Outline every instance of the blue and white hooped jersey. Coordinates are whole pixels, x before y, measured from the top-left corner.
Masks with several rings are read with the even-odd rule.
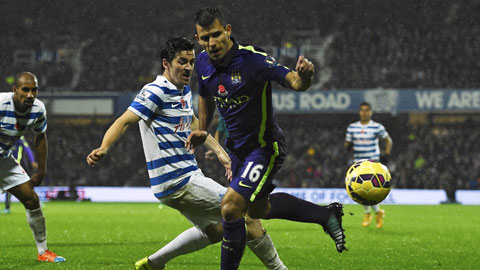
[[[0,93],[0,157],[6,158],[10,156],[11,152],[10,149],[15,143],[27,130],[31,129],[36,133],[45,133],[47,129],[47,120],[46,109],[43,103],[39,99],[35,99],[32,108],[23,113],[21,113],[15,110],[13,98],[14,94],[13,92],[6,92],[4,93]]]
[[[376,122],[372,120],[367,124],[363,125],[358,121],[350,124],[347,129],[345,141],[353,143],[354,161],[357,161],[363,159],[369,159],[379,161],[380,155],[379,138],[384,139],[388,137],[388,133],[382,124]]]
[[[192,94],[189,86],[185,86],[181,92],[163,76],[157,76],[156,80],[144,86],[131,104],[128,109],[137,115],[142,119],[139,123],[140,130],[152,191],[157,198],[161,198],[175,192],[188,183],[190,176],[197,172],[201,172],[196,162],[194,154],[186,150],[185,145],[186,140],[191,131],[191,124],[193,119],[194,113],[192,106]]]

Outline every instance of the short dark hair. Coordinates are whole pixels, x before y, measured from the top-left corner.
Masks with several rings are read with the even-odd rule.
[[[214,23],[217,18],[222,26],[225,26],[224,17],[222,13],[219,9],[212,7],[204,7],[196,13],[195,18],[195,22],[196,26],[197,24],[201,26],[202,27],[206,27],[210,26]]]
[[[195,44],[190,40],[184,37],[175,37],[170,39],[165,43],[165,45],[160,54],[161,60],[165,59],[170,63],[175,58],[176,54],[181,52],[184,51],[190,51],[194,50],[194,48]],[[162,71],[166,70],[165,69],[162,63]]]
[[[14,83],[16,87],[19,87],[19,81],[23,78],[25,78],[36,81],[38,82],[38,81],[37,77],[33,73],[26,71],[18,73],[17,72],[15,79],[15,83]]]
[[[360,102],[359,108],[363,106],[365,106],[369,107],[370,110],[372,108],[370,104],[367,102],[362,102],[361,104]]]

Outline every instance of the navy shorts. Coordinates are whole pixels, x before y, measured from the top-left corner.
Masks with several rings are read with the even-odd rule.
[[[254,149],[247,154],[240,156],[230,153],[232,168],[232,173],[233,175],[230,187],[239,193],[250,202],[263,198],[273,191],[276,186],[272,182],[274,176],[281,167],[285,159],[286,149],[285,143],[275,142],[263,147]]]

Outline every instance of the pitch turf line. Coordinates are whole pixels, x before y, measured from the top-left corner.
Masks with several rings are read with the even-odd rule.
[[[296,223],[285,221],[264,221],[265,226],[275,243],[282,259],[290,270],[303,269],[476,269],[480,263],[479,249],[480,243],[480,206],[445,205],[433,206],[383,206],[386,211],[385,227],[379,231],[373,226],[364,229],[360,226],[363,209],[357,205],[346,205],[345,210],[344,225],[346,229],[348,252],[340,254],[336,252],[333,241],[317,225]],[[59,264],[37,263],[33,238],[27,224],[23,208],[19,203],[12,205],[12,214],[0,216],[0,269],[132,269],[135,261],[155,251],[179,233],[191,226],[187,220],[176,211],[166,207],[159,209],[158,204],[96,203],[51,202],[45,204],[44,212],[47,220],[48,243],[50,248],[67,259],[67,263]],[[218,269],[220,252],[218,244],[196,253],[180,257],[169,263],[167,269],[193,269],[197,270]],[[243,269],[263,269],[257,258],[247,249],[241,265]],[[354,212],[353,217],[347,212]]]

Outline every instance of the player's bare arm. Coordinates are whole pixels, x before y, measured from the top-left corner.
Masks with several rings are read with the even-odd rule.
[[[225,175],[230,182],[231,178],[231,161],[229,156],[220,144],[219,144],[217,140],[210,135],[207,135],[207,137],[204,142],[205,146],[215,154],[220,162],[224,167],[226,171]],[[198,119],[194,114],[191,127],[193,132],[194,131],[198,130],[199,126],[199,121]]]
[[[312,82],[314,71],[314,66],[312,62],[311,62],[302,55],[298,59],[296,66],[296,71],[292,71],[287,74],[285,78],[285,85],[289,88],[293,90],[302,92],[307,90],[310,86]]]
[[[353,145],[354,144],[350,141],[345,141],[344,144],[344,148],[348,151],[350,151],[352,149]]]
[[[34,138],[35,157],[37,161],[38,165],[38,171],[31,178],[31,183],[35,186],[37,186],[41,184],[47,172],[47,164],[48,146],[46,133],[42,133],[40,134],[36,134]]]
[[[384,139],[385,145],[385,153],[386,155],[390,155],[391,154],[391,150],[392,148],[393,142],[390,136],[388,136]]]
[[[207,130],[210,125],[212,121],[216,105],[214,100],[211,96],[207,98],[199,96],[198,104],[199,112],[199,122],[197,130],[193,130],[187,139],[185,145],[188,151],[189,151],[199,145],[204,143],[206,139],[208,134]]]
[[[105,134],[101,145],[99,148],[95,149],[87,156],[86,160],[89,165],[93,166],[107,154],[111,146],[123,135],[130,125],[140,122],[140,118],[132,112],[127,110],[111,125]]]

